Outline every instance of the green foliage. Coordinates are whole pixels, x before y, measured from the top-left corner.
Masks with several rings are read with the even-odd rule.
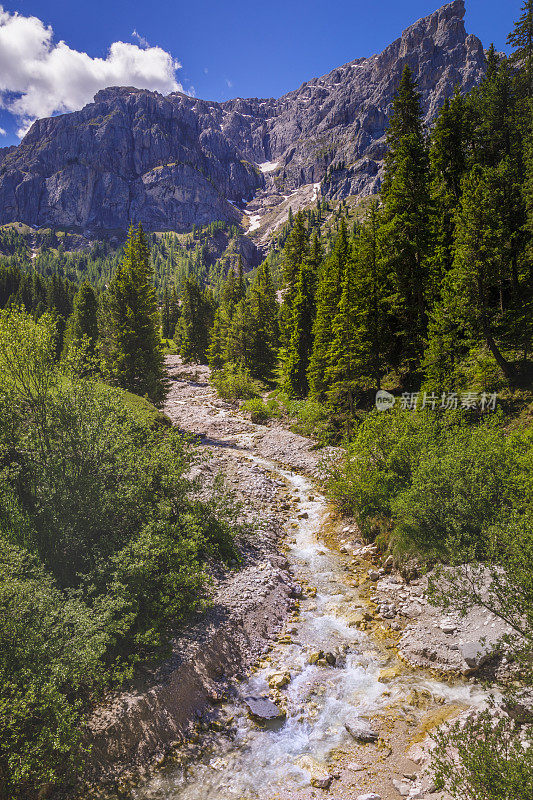
[[[175,329],[174,338],[181,357],[186,362],[203,364],[207,362],[207,358],[209,338],[209,331],[212,324],[213,312],[212,305],[206,293],[200,286],[198,282],[189,278],[185,283],[182,293],[180,315]]]
[[[243,403],[242,409],[250,414],[251,421],[257,424],[266,424],[275,414],[271,406],[266,405],[260,397],[255,397]]]
[[[58,590],[53,580],[34,556],[0,537],[0,787],[6,797],[29,796],[39,787],[73,778],[82,761],[80,745],[80,721],[89,687],[97,687],[103,680],[103,657],[109,644],[109,636],[99,618],[87,605],[76,599],[70,599]]]
[[[396,335],[402,358],[412,363],[411,369],[419,358],[426,330],[426,296],[428,288],[429,268],[428,260],[430,227],[429,158],[423,127],[420,100],[410,69],[406,65],[393,106],[393,113],[387,135],[388,150],[385,161],[385,174],[382,188],[384,257],[391,282],[392,312],[397,321]]]
[[[380,530],[379,525],[392,518],[392,504],[401,492],[410,486],[422,452],[434,444],[437,423],[427,414],[414,414],[394,408],[389,412],[374,412],[369,414],[358,428],[352,440],[347,446],[343,460],[332,468],[329,481],[329,493],[337,507],[344,513],[355,516],[364,535],[371,538]]]
[[[253,377],[267,381],[271,379],[276,359],[278,343],[278,306],[267,260],[259,268],[247,292],[243,295],[242,276],[238,281],[230,271],[222,291],[221,303],[216,312],[210,335],[210,341],[207,355],[210,366],[214,369],[219,369],[226,364],[238,365],[249,371]]]
[[[281,318],[284,324],[283,337],[286,345],[281,350],[280,383],[285,392],[300,397],[308,395],[309,387],[307,374],[313,345],[313,326],[316,314],[316,300],[315,302],[317,275],[322,259],[319,238],[315,235],[311,254],[307,255],[307,238],[304,230],[301,242],[306,244],[298,252],[295,246],[289,247],[293,233],[286,243],[286,259],[290,265],[290,259],[297,259],[295,268],[297,273],[294,279],[294,292],[286,294],[281,310]],[[298,223],[293,232],[299,232]],[[288,270],[294,268],[287,266]]]
[[[533,479],[531,467],[523,457],[522,449],[532,454],[532,441],[522,434],[506,435],[498,421],[491,420],[477,426],[467,425],[452,426],[443,430],[437,440],[423,452],[411,483],[396,499],[392,506],[397,537],[408,547],[450,560],[459,553],[482,559],[486,558],[488,547],[487,527],[506,509],[518,503],[530,504],[533,496],[526,488],[528,481]],[[516,492],[519,485],[525,490],[524,494]]]
[[[63,786],[73,780],[84,759],[80,741],[81,722],[99,693],[131,676],[136,662],[161,653],[174,627],[192,611],[204,608],[209,593],[208,562],[235,557],[228,515],[233,512],[225,497],[199,502],[196,485],[186,477],[194,457],[194,448],[175,431],[154,423],[157,412],[146,400],[94,381],[63,372],[63,366],[55,361],[55,320],[45,315],[37,322],[21,311],[3,311],[0,320],[0,794],[22,799],[49,786]]]
[[[497,418],[474,426],[456,413],[439,416],[433,413],[414,413],[394,410],[368,415],[347,447],[343,462],[332,469],[329,488],[332,497],[340,509],[355,516],[362,531],[369,538],[383,531],[392,535],[391,545],[401,552],[409,551],[450,561],[459,553],[466,558],[486,558],[490,548],[489,528],[513,507],[532,508],[533,495],[529,486],[533,485],[533,455],[532,436],[520,431],[507,435]]]
[[[116,384],[137,394],[146,395],[155,403],[161,403],[166,393],[166,385],[160,331],[160,321],[153,281],[153,273],[147,241],[140,225],[136,232],[131,229],[125,246],[123,260],[110,285],[103,308],[101,332],[100,352],[108,373]]]
[[[293,431],[301,435],[315,439],[321,445],[330,443],[337,439],[337,434],[332,425],[329,410],[324,404],[312,399],[300,400],[283,393],[277,393],[276,397],[268,399],[267,404],[272,404],[274,413],[278,414],[282,413],[287,416]]]
[[[230,363],[220,369],[212,371],[211,376],[211,382],[215,388],[219,397],[229,401],[240,400],[238,399],[249,400],[259,395],[256,386],[249,372],[244,367]]]
[[[488,710],[454,723],[440,731],[434,737],[436,745],[432,758],[432,766],[435,771],[436,781],[439,788],[444,788],[454,800],[529,800],[533,794],[533,731],[529,725],[524,728],[508,717]]]
[[[326,374],[329,350],[333,335],[333,323],[338,307],[341,296],[345,270],[350,254],[350,246],[345,222],[343,217],[330,257],[324,260],[319,271],[316,298],[316,316],[313,327],[313,346],[308,368],[307,374],[311,398],[316,399],[322,399],[328,387]]]
[[[518,82],[525,95],[529,99],[533,97],[533,4],[532,0],[524,0],[521,10],[522,12],[520,17],[515,24],[513,30],[509,35],[507,41],[514,49],[511,58],[511,62],[519,67],[517,71]]]

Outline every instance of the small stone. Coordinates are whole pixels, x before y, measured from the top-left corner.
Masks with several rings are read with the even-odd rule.
[[[267,698],[253,696],[249,696],[244,699],[244,702],[247,707],[251,717],[256,721],[263,722],[283,719],[286,715],[284,711]]]
[[[380,670],[378,678],[379,682],[386,682],[394,679],[398,677],[402,673],[402,669],[399,667],[392,667]]]
[[[378,581],[380,577],[380,575],[378,571],[374,570],[370,570],[368,574],[369,575],[369,579],[373,581]]]
[[[457,629],[457,625],[450,620],[443,620],[440,625],[440,629],[446,634],[450,634],[454,633]]]
[[[345,727],[352,737],[357,740],[366,743],[374,742],[378,739],[378,735],[372,728],[369,723],[363,720],[359,720],[349,723],[345,723]]]
[[[460,648],[462,656],[468,666],[473,669],[477,669],[485,663],[490,655],[491,651],[490,647],[480,641],[462,643],[461,648]]]
[[[363,765],[356,762],[352,762],[347,765],[347,769],[353,772],[357,772],[362,771],[366,768]]]
[[[311,653],[308,660],[308,663],[312,665],[317,664],[318,661],[324,657],[324,655],[323,651],[317,651]]]
[[[333,775],[328,775],[323,777],[313,776],[311,779],[311,785],[316,788],[327,790],[330,786],[333,780]]]
[[[327,662],[330,666],[334,666],[336,663],[336,655],[330,652],[326,652],[328,653],[325,653],[325,658]]]
[[[271,689],[282,689],[287,686],[290,682],[291,676],[289,672],[282,673],[275,673],[268,678],[268,684]]]
[[[305,520],[309,518],[309,514],[306,512],[301,512],[303,513],[298,514],[298,519]]]
[[[412,788],[410,784],[406,782],[393,779],[392,783],[394,787],[402,797],[409,797]]]
[[[365,616],[363,612],[358,611],[348,616],[348,627],[359,627],[365,620]]]
[[[358,796],[356,800],[381,800],[381,796],[375,793],[366,793],[368,794],[363,794]]]

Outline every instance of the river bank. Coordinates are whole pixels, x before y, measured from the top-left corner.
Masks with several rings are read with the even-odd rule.
[[[327,504],[314,483],[324,454],[313,449],[313,442],[277,426],[257,426],[242,417],[235,408],[214,397],[205,367],[186,368],[171,357],[168,364],[172,384],[165,410],[175,424],[201,438],[208,458],[195,469],[207,484],[220,472],[241,502],[243,519],[259,523],[254,538],[243,543],[243,570],[217,577],[213,610],[179,634],[170,660],[140,683],[136,691],[122,694],[92,719],[94,776],[104,783],[131,771],[141,780],[134,797],[166,800],[288,797],[303,800],[329,791],[338,800],[374,792],[385,800],[401,796],[438,798],[424,773],[425,757],[420,745],[429,729],[483,699],[483,692],[465,680],[449,684],[409,667],[407,643],[398,658],[399,639],[406,627],[430,645],[434,637],[451,635],[439,627],[436,636],[427,636],[442,620],[427,622],[420,580],[407,584],[373,561],[374,552],[359,541],[355,526],[333,519]],[[272,729],[259,727],[249,718],[244,700],[250,695],[268,697],[278,705],[285,722]],[[438,674],[442,660],[428,658],[429,665]],[[395,592],[395,602],[384,602],[387,592]],[[462,672],[453,664],[451,673],[456,679]],[[153,766],[161,767],[150,779]]]

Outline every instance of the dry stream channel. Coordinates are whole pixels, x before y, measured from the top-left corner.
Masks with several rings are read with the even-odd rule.
[[[288,619],[281,635],[253,672],[235,684],[236,690],[219,709],[219,734],[191,764],[171,763],[134,790],[134,800],[271,800],[278,798],[332,797],[337,800],[375,794],[385,800],[402,796],[392,780],[402,784],[404,797],[439,798],[408,751],[432,724],[480,701],[481,689],[467,682],[445,683],[402,665],[390,640],[353,626],[354,608],[364,608],[354,575],[347,567],[349,558],[327,543],[331,519],[327,501],[309,478],[257,454],[249,421],[245,431],[232,437],[233,453],[266,470],[284,488],[294,510],[286,525],[285,547],[294,579],[305,587],[296,612]],[[261,726],[252,720],[244,701],[247,696],[271,697],[286,714],[282,719]],[[212,403],[213,397],[205,387],[198,393],[197,402]],[[239,419],[239,414],[216,406],[217,414]],[[358,735],[369,738],[369,727],[377,733],[375,742],[363,743]],[[281,687],[273,691],[268,681],[275,674]],[[320,652],[324,654],[317,663],[311,663]]]

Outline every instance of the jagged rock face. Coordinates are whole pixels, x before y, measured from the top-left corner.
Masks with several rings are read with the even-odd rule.
[[[457,84],[465,92],[481,81],[486,64],[481,41],[464,31],[464,0],[456,0],[408,28],[401,37],[379,55],[354,61],[276,100],[238,99],[223,103],[207,102],[176,93],[164,97],[157,93],[129,88],[113,88],[98,92],[92,104],[77,112],[36,122],[17,149],[0,151],[0,223],[19,221],[44,226],[90,229],[124,229],[131,222],[142,222],[149,230],[184,230],[219,219],[236,223],[242,217],[236,207],[252,199],[257,191],[288,192],[304,184],[321,182],[329,167],[329,178],[322,190],[331,197],[373,193],[379,185],[385,131],[393,99],[404,66],[408,63],[418,80],[428,124]],[[259,166],[272,161],[269,168]]]

